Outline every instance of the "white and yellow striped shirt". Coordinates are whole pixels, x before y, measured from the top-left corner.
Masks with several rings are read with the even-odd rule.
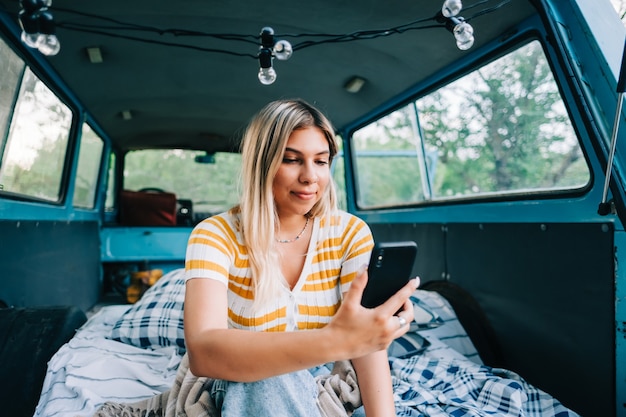
[[[338,211],[329,218],[314,218],[312,237],[301,276],[293,290],[284,287],[281,297],[255,313],[252,309],[253,294],[251,276],[246,248],[235,226],[235,218],[226,212],[202,221],[195,227],[189,239],[186,257],[186,279],[199,278],[215,279],[228,287],[228,327],[257,331],[286,331],[319,328],[326,325],[339,307],[343,293],[347,291],[359,268],[368,263],[373,244],[372,232],[364,221],[346,212]]]

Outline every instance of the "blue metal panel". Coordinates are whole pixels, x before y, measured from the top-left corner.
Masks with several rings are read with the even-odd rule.
[[[18,306],[75,305],[86,311],[96,303],[101,293],[102,285],[99,239],[99,224],[95,221],[45,221],[41,219],[26,221],[22,220],[16,221],[0,219],[0,299],[9,305]]]
[[[13,200],[2,198],[0,201],[0,219],[7,220],[28,220],[59,221],[66,222],[90,220],[99,220],[100,216],[99,212],[95,210],[75,210],[71,207],[63,206],[42,202],[38,202],[18,200]]]
[[[626,271],[621,267],[618,261],[616,268],[615,287],[615,331],[616,351],[615,355],[616,371],[616,398],[617,410],[616,415],[621,416],[626,415]],[[616,255],[618,259],[625,259],[626,255],[622,254],[626,249],[626,232],[617,232],[615,236]]]
[[[619,222],[612,216],[603,217],[597,214],[597,206],[601,196],[601,191],[597,186],[589,193],[578,197],[574,196],[541,200],[541,199],[530,200],[521,195],[519,200],[503,201],[478,201],[474,198],[452,203],[415,207],[408,207],[403,209],[358,211],[356,215],[372,223],[433,223],[476,222],[492,222],[496,223],[507,222],[553,222],[557,223],[570,222],[599,222],[616,221],[615,227],[621,229]]]
[[[102,262],[157,261],[169,260],[178,261],[184,260],[188,237],[191,232],[191,228],[163,227],[116,227],[114,228],[102,228],[101,233],[101,254]]]

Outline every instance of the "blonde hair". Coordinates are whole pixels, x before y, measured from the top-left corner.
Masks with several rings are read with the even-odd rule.
[[[254,288],[254,307],[258,309],[279,295],[286,283],[281,271],[279,256],[273,245],[275,238],[275,227],[278,221],[272,186],[274,178],[282,162],[287,142],[293,131],[310,127],[318,127],[328,140],[331,162],[337,153],[338,147],[331,122],[319,110],[300,99],[275,101],[268,104],[254,116],[244,134],[241,147],[243,165],[241,172],[241,191],[240,204],[232,209],[231,213],[239,216],[238,226],[247,250]],[[334,183],[330,180],[324,194],[307,215],[311,217],[327,216],[337,208],[337,199]]]

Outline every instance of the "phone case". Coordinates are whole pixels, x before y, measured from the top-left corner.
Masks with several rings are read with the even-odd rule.
[[[383,303],[407,283],[412,277],[412,273],[413,267],[417,253],[417,244],[412,241],[400,241],[398,242],[386,242],[376,243],[371,256],[368,268],[368,283],[364,291],[362,299],[362,305],[369,308],[375,307]]]

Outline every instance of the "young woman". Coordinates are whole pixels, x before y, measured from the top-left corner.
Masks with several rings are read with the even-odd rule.
[[[366,309],[359,304],[367,279],[366,267],[374,242],[367,225],[357,217],[337,209],[335,192],[330,169],[337,147],[332,126],[319,110],[300,100],[283,100],[270,103],[253,118],[242,140],[242,193],[239,205],[227,212],[207,219],[196,226],[189,240],[186,261],[185,335],[191,370],[195,375],[216,378],[210,393],[224,416],[318,416],[316,384],[309,368],[333,361],[351,359],[356,373],[365,411],[368,417],[395,416],[391,381],[386,349],[393,340],[406,332],[413,317],[412,303],[408,299],[419,283],[414,279],[384,304],[374,309]]]

